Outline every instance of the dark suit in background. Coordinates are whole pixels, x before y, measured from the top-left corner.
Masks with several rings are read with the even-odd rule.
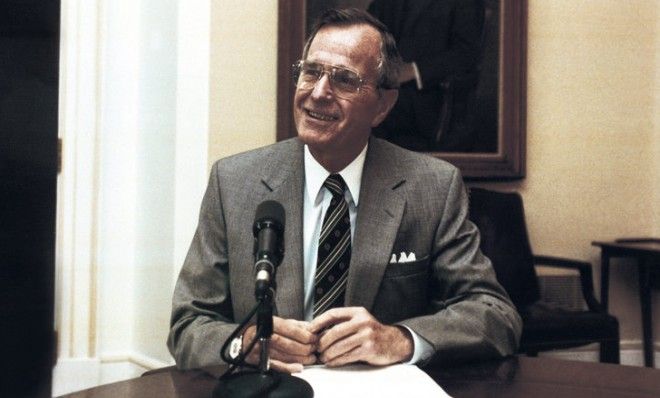
[[[416,62],[424,88],[419,90],[414,80],[403,84],[400,90],[398,102],[383,123],[374,130],[374,134],[406,148],[419,151],[468,152],[474,148],[476,135],[473,117],[468,109],[478,81],[477,65],[480,57],[484,19],[484,8],[482,0],[374,0],[367,10],[384,23],[393,34],[404,62]],[[438,136],[440,128],[443,132]]]

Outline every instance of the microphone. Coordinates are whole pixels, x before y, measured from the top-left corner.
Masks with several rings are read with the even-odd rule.
[[[231,374],[232,369],[221,377],[213,392],[213,398],[242,398],[267,397],[271,398],[288,397],[313,398],[314,393],[311,385],[302,379],[288,374],[275,371],[270,369],[269,350],[269,342],[273,332],[273,298],[275,286],[275,270],[280,264],[284,255],[283,236],[285,221],[285,214],[283,206],[275,201],[270,200],[262,202],[257,208],[253,228],[254,239],[255,275],[255,295],[258,303],[252,313],[239,326],[227,340],[221,351],[224,352],[230,340],[238,334],[256,312],[257,316],[257,332],[255,336],[260,344],[260,361],[257,372],[245,371]],[[249,347],[254,347],[254,340]]]
[[[275,270],[280,264],[284,253],[283,244],[283,234],[285,222],[285,212],[283,206],[278,202],[270,200],[262,202],[257,208],[253,228],[254,239],[255,273],[255,295],[258,300],[263,298],[269,292],[269,288],[275,287]]]

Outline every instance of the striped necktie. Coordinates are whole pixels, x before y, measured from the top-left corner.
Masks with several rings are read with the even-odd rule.
[[[317,262],[314,284],[314,318],[331,308],[343,306],[348,274],[351,252],[351,229],[348,205],[344,196],[346,185],[342,177],[337,174],[331,174],[323,184],[332,194],[331,202],[325,214],[319,239]]]

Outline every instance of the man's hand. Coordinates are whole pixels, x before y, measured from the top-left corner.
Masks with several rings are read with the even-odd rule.
[[[286,319],[275,316],[273,318],[273,333],[270,340],[269,347],[270,367],[276,370],[289,373],[301,372],[304,365],[310,365],[316,363],[317,359],[315,355],[317,336],[309,331],[309,323],[301,321]],[[246,358],[246,362],[255,365],[259,365],[259,357],[261,350],[260,344],[258,342],[252,351]],[[252,325],[245,330],[243,337],[243,347],[245,348],[252,340],[256,332],[256,326]]]
[[[344,307],[329,310],[319,316],[311,322],[309,332],[319,334],[318,346],[319,360],[329,366],[339,366],[359,361],[366,362],[373,365],[386,365],[394,363],[408,361],[412,356],[414,347],[411,334],[404,327],[384,325],[380,323],[365,309],[361,307]]]

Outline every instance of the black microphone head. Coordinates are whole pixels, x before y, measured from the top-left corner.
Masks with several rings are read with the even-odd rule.
[[[279,203],[275,201],[269,200],[261,203],[257,208],[255,215],[255,221],[253,226],[254,242],[255,270],[259,276],[261,271],[266,271],[274,276],[275,268],[279,266],[284,254],[283,235],[284,230],[285,214],[283,206]],[[274,280],[270,282],[274,286]],[[263,292],[263,288],[259,290]]]
[[[255,237],[262,228],[267,225],[270,227],[274,228],[281,232],[285,223],[285,212],[283,207],[278,201],[268,200],[259,204],[256,211],[253,232]]]

